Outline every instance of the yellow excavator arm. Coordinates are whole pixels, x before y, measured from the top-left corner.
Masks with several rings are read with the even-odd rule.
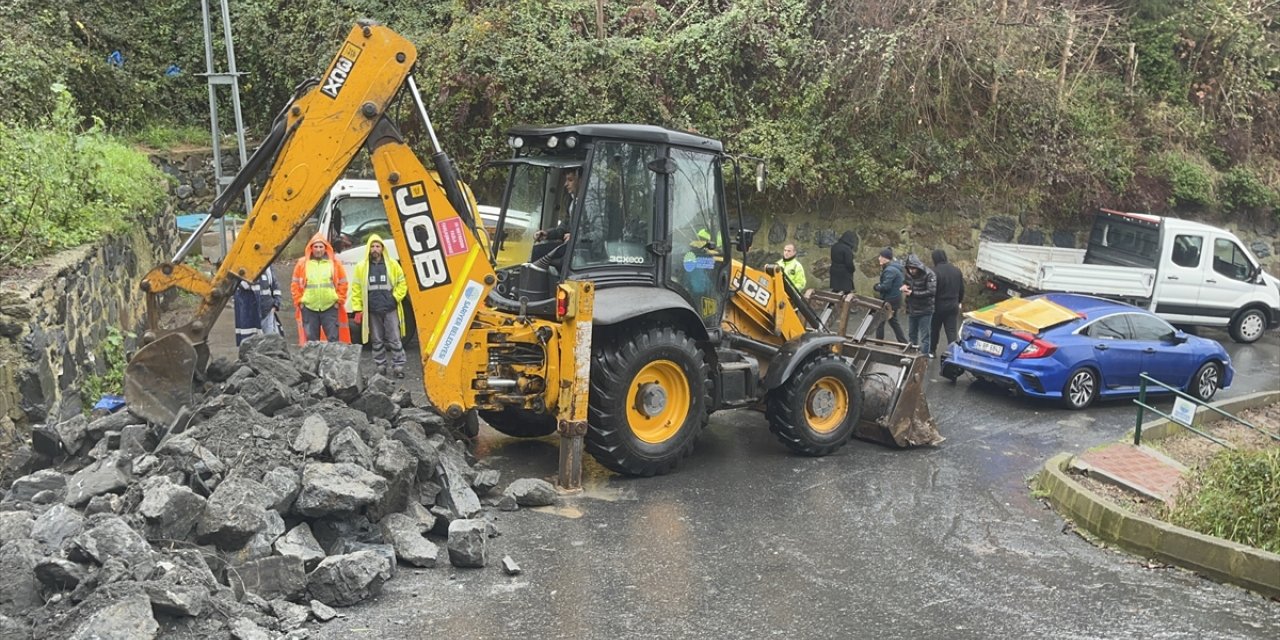
[[[242,231],[212,279],[182,263],[201,227],[173,259],[149,271],[140,285],[148,294],[149,331],[143,338],[144,347],[131,360],[126,371],[126,398],[132,411],[158,423],[174,421],[179,407],[190,403],[193,376],[208,360],[207,336],[239,281],[256,279],[279,255],[362,147],[369,146],[407,276],[420,331],[429,337],[423,346],[432,363],[447,367],[463,342],[463,335],[496,279],[474,221],[475,209],[432,134],[439,180],[423,166],[383,114],[405,84],[414,89],[410,73],[418,54],[411,42],[383,26],[363,22],[353,28],[320,80],[306,83],[278,117],[267,140],[215,205],[205,225],[223,214],[234,197],[260,168],[270,172]],[[190,323],[166,332],[159,331],[156,295],[175,287],[197,295],[201,299]],[[439,401],[446,407],[462,401],[441,384]]]

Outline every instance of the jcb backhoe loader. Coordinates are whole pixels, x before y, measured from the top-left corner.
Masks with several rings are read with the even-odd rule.
[[[583,447],[612,471],[643,476],[666,473],[688,454],[712,410],[736,407],[764,407],[772,431],[791,449],[807,455],[826,455],[846,443],[860,421],[864,351],[855,340],[821,330],[822,321],[780,275],[747,267],[732,254],[749,248],[750,232],[742,232],[734,247],[728,241],[724,168],[739,165],[716,140],[648,125],[598,125],[511,130],[507,185],[492,243],[477,226],[477,215],[433,129],[410,73],[418,56],[412,44],[383,26],[363,22],[355,26],[321,79],[304,84],[278,117],[267,140],[213,208],[212,221],[260,168],[270,172],[243,231],[211,280],[181,262],[191,242],[144,278],[152,328],[126,370],[126,396],[131,410],[159,423],[175,419],[208,355],[207,334],[238,281],[257,277],[272,262],[362,146],[370,153],[415,312],[427,397],[446,417],[457,419],[476,409],[499,431],[520,436],[561,435],[560,485],[578,487]],[[893,437],[900,426],[872,415],[861,424],[897,445],[931,443],[937,439],[925,409],[918,376],[899,376],[887,405],[910,403],[923,412],[925,437],[908,442]],[[397,94],[407,95],[431,140],[436,174],[425,169],[386,114]],[[165,333],[155,329],[155,295],[177,286],[202,299],[191,323]],[[495,271],[493,259],[506,244],[528,246],[530,261]]]

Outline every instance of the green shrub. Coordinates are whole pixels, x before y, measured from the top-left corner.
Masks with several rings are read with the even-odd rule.
[[[1196,472],[1169,515],[1172,523],[1200,532],[1280,554],[1280,448],[1252,451],[1224,451],[1215,456],[1208,465]]]
[[[83,409],[87,413],[104,394],[114,394],[119,395],[123,393],[124,370],[126,365],[125,348],[125,334],[115,327],[111,327],[100,346],[100,352],[95,356],[101,359],[101,364],[104,370],[102,374],[91,374],[85,378],[81,395]]]
[[[1272,209],[1280,205],[1280,192],[1264,183],[1254,172],[1245,167],[1236,166],[1226,172],[1222,177],[1220,191],[1223,204],[1230,210],[1240,211]]]
[[[64,86],[55,85],[55,110],[35,127],[0,124],[0,193],[6,196],[0,199],[0,267],[26,264],[37,257],[94,240],[109,231],[121,228],[140,215],[154,212],[166,198],[165,178],[144,156],[102,131],[100,122],[86,130],[80,130],[74,102]]]
[[[1169,206],[1185,205],[1206,206],[1215,202],[1212,169],[1203,163],[1199,162],[1184,154],[1177,152],[1165,152],[1155,158],[1155,175],[1168,183],[1171,190]]]

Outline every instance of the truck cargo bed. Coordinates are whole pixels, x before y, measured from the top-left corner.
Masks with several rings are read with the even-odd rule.
[[[989,242],[980,243],[976,267],[985,272],[1031,292],[1055,291],[1088,294],[1129,299],[1148,298],[1152,295],[1156,271],[1152,269],[1107,265],[1083,264],[1086,250]]]

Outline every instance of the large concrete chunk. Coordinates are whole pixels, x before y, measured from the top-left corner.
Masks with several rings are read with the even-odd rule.
[[[84,517],[78,512],[62,503],[51,507],[34,521],[30,533],[31,538],[43,544],[46,552],[54,553],[60,550],[67,539],[80,533],[84,530],[86,522]]]
[[[309,463],[304,470],[301,489],[294,506],[295,512],[308,517],[342,517],[354,514],[377,501],[387,487],[386,479],[358,466],[347,463],[332,464],[324,463]]]
[[[359,372],[359,364],[362,346],[358,344],[326,343],[326,352],[317,365],[318,376],[325,384],[331,395],[349,403],[358,398],[363,390],[364,379]]]
[[[451,564],[456,567],[475,568],[485,566],[487,559],[487,526],[483,520],[475,519],[464,519],[451,522],[449,526],[447,547]]]
[[[326,420],[321,415],[311,415],[306,418],[292,442],[291,446],[293,450],[307,457],[314,457],[324,452],[327,446],[330,433],[329,426]]]
[[[100,564],[104,564],[113,559],[121,561],[129,568],[136,569],[147,566],[153,562],[153,552],[148,542],[119,516],[108,514],[102,514],[91,517],[88,521],[86,530],[70,538],[67,544],[68,555],[74,560],[91,560]]]
[[[271,416],[296,401],[296,395],[289,387],[274,379],[261,376],[258,376],[245,381],[241,386],[240,395],[252,408],[266,416]]]
[[[366,550],[342,555],[328,557],[307,577],[307,584],[312,598],[330,606],[350,606],[381,593],[382,584],[391,577],[385,558],[375,551]]]
[[[31,537],[31,532],[34,519],[31,513],[24,511],[6,511],[0,513],[0,545],[15,539],[23,539]]]
[[[237,593],[252,592],[266,599],[281,598],[292,599],[300,596],[307,584],[307,577],[302,560],[295,556],[273,556],[250,561],[228,570],[228,577]]]
[[[5,495],[5,502],[30,502],[34,496],[45,491],[50,491],[58,495],[58,500],[62,500],[66,494],[68,479],[66,475],[51,469],[44,469],[22,477],[16,480]]]
[[[33,608],[43,606],[43,601],[39,594],[34,570],[41,557],[34,540],[15,540],[4,544],[0,549],[0,575],[5,579],[0,579],[0,611],[12,615],[21,615]]]
[[[373,518],[381,518],[388,514],[403,510],[410,502],[410,498],[417,480],[417,461],[402,442],[388,438],[378,443],[375,453],[373,469],[387,480],[387,489],[370,514]]]
[[[197,618],[202,616],[211,603],[209,590],[205,587],[198,585],[185,585],[162,581],[152,581],[142,583],[143,588],[148,596],[155,611],[177,617],[190,617]]]
[[[363,412],[371,421],[377,418],[381,418],[390,421],[394,421],[400,412],[400,407],[386,394],[374,391],[366,391],[351,403],[352,408]]]
[[[512,482],[503,494],[512,497],[520,506],[529,507],[547,506],[555,503],[557,496],[556,488],[545,480],[530,478],[523,478]]]
[[[231,477],[222,482],[210,497],[196,528],[198,539],[203,543],[216,544],[220,549],[229,550],[240,548],[265,525],[266,509],[271,504],[273,496],[264,486],[257,482],[243,477]]]
[[[61,558],[45,558],[36,565],[34,570],[36,578],[46,589],[53,592],[70,590],[75,588],[90,575],[89,569],[84,565]]]
[[[264,474],[262,483],[271,491],[273,499],[270,507],[282,514],[289,513],[298,495],[300,488],[300,476],[298,472],[288,467],[278,467]]]
[[[420,567],[435,567],[439,561],[440,549],[436,544],[423,537],[418,523],[408,516],[400,513],[393,513],[382,520],[380,526],[384,539],[391,543],[399,560],[407,564]]]
[[[481,512],[482,506],[478,497],[471,487],[472,472],[462,457],[453,448],[447,448],[441,452],[438,470],[444,489],[441,499],[438,503],[449,508],[462,519],[470,518]]]
[[[371,469],[373,461],[373,452],[356,431],[349,426],[333,436],[329,443],[329,454],[334,463],[351,463],[366,469]]]
[[[326,555],[307,523],[303,522],[290,530],[283,536],[275,541],[275,552],[281,555],[300,557],[308,571],[312,570]]]
[[[68,483],[65,502],[72,506],[81,507],[88,503],[91,498],[103,494],[123,491],[129,484],[132,479],[132,467],[131,460],[115,454],[94,463],[76,473]]]
[[[292,387],[302,381],[302,375],[292,362],[261,353],[251,353],[245,360],[246,364],[260,377],[269,378],[276,380],[286,387]]]
[[[138,585],[127,583],[101,588],[74,609],[49,632],[41,635],[51,638],[65,638],[69,640],[151,640],[157,637],[159,626],[154,616],[150,599]]]
[[[207,501],[186,487],[174,484],[167,476],[156,476],[145,481],[142,486],[143,498],[138,508],[138,513],[144,517],[147,526],[146,535],[150,540],[183,540],[188,536],[204,512]]]

